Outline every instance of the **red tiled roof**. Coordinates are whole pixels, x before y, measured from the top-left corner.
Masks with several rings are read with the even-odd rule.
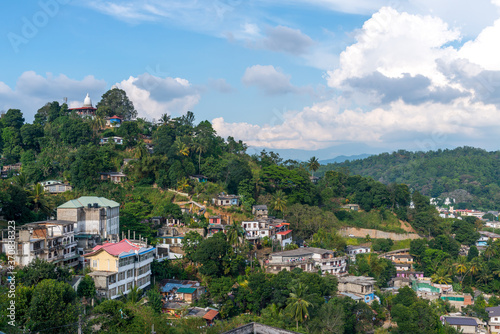
[[[122,118],[118,116],[114,115],[113,117],[110,117],[110,119],[120,119],[121,121]]]
[[[92,254],[93,254],[102,249],[103,250],[114,256],[118,256],[120,254],[124,252],[129,252],[132,250],[138,250],[141,248],[140,247],[132,243],[126,239],[124,239],[117,243],[105,243],[105,244],[94,247],[92,252],[88,254],[86,254],[86,256]]]
[[[282,235],[286,235],[292,232],[292,230],[286,230],[288,231],[277,232],[276,234]]]
[[[212,321],[210,320],[213,320],[219,313],[219,312],[214,310],[209,310],[203,317],[204,319]]]
[[[89,110],[89,109],[93,110],[97,110],[97,108],[91,107],[79,107],[77,108],[68,108],[68,110]]]

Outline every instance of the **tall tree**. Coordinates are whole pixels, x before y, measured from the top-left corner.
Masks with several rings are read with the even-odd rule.
[[[284,212],[286,208],[287,204],[287,197],[285,194],[282,190],[277,190],[273,197],[272,204],[274,210],[281,212],[284,217]]]
[[[300,282],[296,286],[292,286],[290,294],[287,303],[286,310],[290,316],[292,316],[296,322],[296,328],[298,332],[298,323],[306,320],[309,315],[309,308],[313,306],[311,302],[307,300],[308,298],[307,292],[309,288]]]
[[[313,156],[314,157],[311,157],[307,163],[308,169],[312,171],[312,176],[314,176],[314,172],[318,170],[320,166],[320,164],[317,158]]]
[[[133,104],[127,96],[125,91],[118,88],[114,88],[110,90],[103,94],[101,101],[97,104],[97,108],[108,107],[112,110],[114,114],[126,120],[132,120],[137,116],[137,112]]]

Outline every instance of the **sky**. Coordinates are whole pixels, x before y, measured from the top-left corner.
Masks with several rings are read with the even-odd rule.
[[[500,0],[405,0],[284,0],[278,1],[244,0],[143,0],[41,0],[7,2],[0,13],[0,110],[21,109],[27,122],[31,122],[36,111],[47,102],[67,100],[70,107],[80,107],[87,92],[95,105],[106,91],[115,85],[126,92],[141,117],[153,120],[166,113],[176,118],[189,110],[195,113],[197,121],[209,120],[219,135],[243,140],[250,146],[249,153],[256,153],[263,149],[279,152],[283,157],[304,160],[313,155],[325,160],[340,155],[373,154],[401,149],[426,151],[467,145],[497,151],[500,134]]]

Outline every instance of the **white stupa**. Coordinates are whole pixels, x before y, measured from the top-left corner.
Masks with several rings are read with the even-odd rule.
[[[90,98],[88,92],[86,96],[86,98],[85,96],[83,107],[86,108],[92,108],[93,106],[92,107],[92,102]]]

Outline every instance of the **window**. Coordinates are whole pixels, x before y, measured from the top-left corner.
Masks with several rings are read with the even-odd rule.
[[[125,272],[121,272],[120,274],[119,272],[119,276],[118,280],[121,281],[119,280],[123,280],[127,277],[125,277]]]
[[[127,270],[127,277],[129,278],[133,276],[133,270],[131,269],[129,270]]]
[[[93,260],[92,263],[93,263],[92,267],[97,268],[97,260]]]
[[[116,275],[113,275],[109,276],[109,284],[117,283],[116,282]]]

